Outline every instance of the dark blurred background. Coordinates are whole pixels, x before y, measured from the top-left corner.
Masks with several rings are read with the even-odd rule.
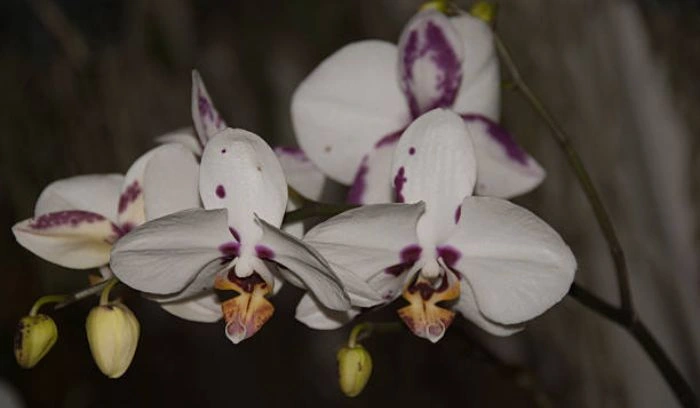
[[[9,228],[16,222],[31,216],[36,198],[49,182],[79,174],[122,172],[161,134],[190,124],[190,70],[199,69],[219,110],[230,125],[254,131],[273,143],[293,144],[288,105],[295,86],[324,58],[348,42],[370,37],[396,42],[402,27],[420,5],[420,1],[360,0],[355,1],[91,0],[5,0],[0,5],[0,231],[0,407],[12,398],[26,407],[215,406],[253,404],[260,406],[381,406],[496,406],[651,407],[675,405],[673,396],[640,348],[621,330],[569,299],[531,323],[525,332],[504,340],[487,336],[460,319],[436,346],[403,331],[370,338],[366,344],[375,360],[374,374],[364,393],[355,399],[344,398],[337,388],[335,355],[349,331],[313,332],[293,319],[294,306],[302,293],[287,286],[275,299],[276,315],[256,336],[234,347],[223,335],[223,324],[198,324],[178,320],[150,302],[133,296],[127,302],[141,322],[142,336],[133,365],[121,380],[107,380],[91,361],[83,321],[96,299],[86,300],[53,314],[59,326],[59,342],[35,370],[20,370],[13,359],[12,343],[16,322],[42,294],[71,291],[86,285],[86,273],[61,269],[41,260],[16,244]],[[532,86],[570,132],[612,214],[629,258],[635,299],[642,317],[696,389],[700,384],[700,343],[697,218],[700,206],[700,2],[669,0],[502,0],[498,28]],[[504,91],[502,120],[550,174],[540,189],[518,200],[557,228],[577,254],[580,266],[576,280],[615,303],[617,293],[607,249],[578,186],[545,127],[516,93]],[[391,309],[368,316],[372,320],[396,319]]]

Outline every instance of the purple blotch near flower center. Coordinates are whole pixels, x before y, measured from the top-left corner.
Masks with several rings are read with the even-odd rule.
[[[455,224],[457,224],[461,218],[461,212],[462,210],[461,205],[458,205],[455,212]]]
[[[460,251],[453,247],[448,245],[444,245],[446,246],[441,246],[437,248],[438,257],[442,258],[445,265],[451,269],[453,269],[456,262],[460,259],[462,255]]]
[[[394,179],[394,184],[396,197],[396,201],[400,203],[406,202],[402,192],[403,186],[407,180],[404,167],[400,167]]]
[[[368,156],[364,156],[355,176],[353,183],[348,193],[347,199],[348,203],[353,204],[362,204],[362,200],[366,187],[366,177],[369,169],[367,165]]]
[[[123,213],[127,209],[128,205],[136,201],[142,192],[141,188],[137,180],[131,183],[120,196],[118,206],[118,210],[119,214]]]
[[[435,287],[427,282],[422,281],[417,283],[415,283],[408,288],[408,292],[412,294],[418,291],[422,299],[426,301],[435,293],[439,293],[444,291],[448,289],[449,283],[446,274],[442,274],[439,286]]]
[[[238,242],[230,241],[219,246],[218,249],[222,255],[221,260],[222,265],[228,264],[230,262],[239,255],[240,245]]]
[[[239,287],[244,291],[248,293],[252,293],[256,285],[261,284],[268,284],[258,273],[254,273],[247,277],[243,278],[237,276],[235,272],[235,268],[231,268],[227,274],[227,279]]]
[[[375,143],[374,147],[376,149],[391,145],[395,143],[399,140],[405,129],[405,128],[398,131],[388,134],[381,138]]]
[[[34,220],[29,225],[31,228],[41,230],[69,225],[75,227],[84,222],[93,223],[97,221],[101,221],[106,219],[102,215],[86,211],[76,210],[69,210],[45,214],[40,216]]]
[[[422,248],[418,245],[414,244],[404,247],[400,252],[400,262],[385,269],[385,273],[398,277],[399,276],[408,269],[412,267],[419,259],[422,252]]]
[[[265,259],[273,259],[275,255],[273,250],[270,248],[266,246],[262,245],[256,245],[255,247],[256,253],[258,258]]]
[[[504,149],[508,157],[524,166],[528,164],[528,155],[515,141],[512,135],[497,123],[490,119],[482,115],[476,114],[463,114],[462,117],[466,122],[482,122],[486,127],[487,132],[491,138],[500,144]]]
[[[218,197],[222,199],[225,198],[226,194],[226,193],[225,189],[223,185],[218,185],[216,188],[215,192]]]

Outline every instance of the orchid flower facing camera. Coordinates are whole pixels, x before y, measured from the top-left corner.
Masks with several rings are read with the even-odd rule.
[[[78,176],[54,182],[44,189],[36,204],[34,217],[16,224],[13,228],[13,233],[20,244],[43,259],[61,266],[74,269],[100,268],[101,273],[106,277],[111,274],[108,265],[113,244],[146,220],[185,209],[200,206],[197,188],[198,166],[195,158],[187,149],[177,144],[166,144],[150,150],[135,161],[124,176],[118,174]],[[185,319],[199,321],[215,321],[221,317],[220,308],[213,298],[202,298],[187,302],[162,305],[165,310]]]
[[[183,211],[146,223],[118,242],[112,254],[111,265],[116,276],[129,286],[170,300],[187,299],[211,288],[237,292],[238,295],[223,302],[222,308],[226,324],[226,334],[232,342],[237,343],[255,334],[272,315],[274,308],[266,298],[279,285],[278,276],[308,289],[316,301],[333,311],[350,309],[350,302],[340,282],[326,261],[309,245],[279,230],[287,203],[287,188],[280,164],[271,148],[257,135],[238,129],[226,129],[208,141],[203,152],[200,168],[199,191],[204,208]]]
[[[393,182],[399,203],[370,205],[351,210],[328,220],[309,231],[304,239],[327,259],[343,282],[355,308],[365,308],[388,303],[402,295],[410,304],[399,310],[400,317],[415,334],[435,342],[441,338],[457,312],[493,335],[508,335],[520,330],[525,322],[539,315],[563,298],[572,282],[576,266],[574,255],[558,234],[543,221],[528,211],[503,199],[472,196],[477,176],[474,148],[461,117],[447,110],[437,109],[420,116],[406,131],[397,145],[392,166]],[[304,298],[297,309],[297,318],[313,328],[335,328],[351,317],[325,311],[308,298]]]
[[[473,140],[478,169],[475,192],[480,195],[508,198],[531,191],[544,179],[545,173],[538,163],[516,144],[511,135],[496,123],[500,108],[499,68],[491,28],[479,19],[466,15],[449,18],[433,9],[417,14],[404,28],[397,46],[383,41],[369,40],[349,44],[326,59],[298,87],[292,101],[292,120],[300,146],[323,173],[342,184],[353,184],[347,199],[356,204],[384,203],[393,201],[390,177],[391,162],[397,141],[411,121],[428,111],[438,107],[449,108],[461,115]]]

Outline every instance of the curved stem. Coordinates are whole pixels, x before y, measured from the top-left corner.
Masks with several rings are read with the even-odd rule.
[[[634,317],[630,319],[628,314],[608,303],[579,285],[575,283],[570,288],[569,295],[588,308],[605,317],[626,329],[645,351],[671,388],[681,405],[685,407],[697,407],[697,399],[690,385],[684,378],[649,330],[642,321]]]
[[[116,278],[111,278],[98,283],[94,285],[84,289],[78,291],[68,295],[65,298],[62,302],[57,304],[54,308],[56,310],[60,309],[85,298],[86,297],[102,292],[104,288],[114,280],[116,281]]]
[[[360,340],[366,339],[374,333],[384,333],[398,330],[401,326],[401,324],[397,322],[381,323],[364,322],[354,326],[348,340],[348,348],[354,348]]]
[[[104,288],[101,294],[99,302],[100,305],[105,305],[109,303],[109,295],[113,287],[119,282],[117,278],[113,278],[109,280],[107,284]]]
[[[506,46],[499,36],[495,33],[495,43],[502,60],[511,74],[513,83],[528,101],[534,109],[542,118],[552,131],[554,138],[564,153],[582,188],[590,204],[607,243],[614,262],[617,278],[622,311],[631,315],[635,314],[631,294],[627,267],[624,254],[611,219],[590,176],[577,152],[574,148],[567,134],[523,79],[519,70]]]
[[[35,316],[38,312],[40,308],[44,305],[48,303],[56,303],[64,301],[68,297],[65,295],[47,295],[38,299],[34,304],[29,312],[29,316]]]

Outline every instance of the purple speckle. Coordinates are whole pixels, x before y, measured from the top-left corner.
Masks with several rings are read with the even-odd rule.
[[[42,215],[35,219],[28,226],[34,229],[41,230],[70,225],[72,227],[76,227],[83,222],[92,223],[105,220],[106,219],[102,215],[90,212],[78,210],[68,210],[66,211],[62,211],[50,213]]]
[[[223,185],[218,185],[216,188],[215,192],[218,198],[222,199],[226,197],[226,193],[225,189]]]
[[[224,154],[228,151],[226,150],[228,149],[224,148],[222,149],[221,150],[221,154]]]
[[[396,201],[400,203],[406,202],[402,192],[403,187],[407,179],[405,176],[405,171],[404,167],[400,167],[394,179],[394,184],[396,197]]]
[[[422,252],[422,248],[418,245],[414,244],[405,247],[401,250],[400,254],[400,262],[385,269],[385,272],[396,277],[400,276],[400,275],[415,264],[420,258]]]
[[[388,134],[381,138],[376,142],[374,146],[376,149],[395,144],[399,140],[405,129],[405,128],[398,131]]]
[[[445,246],[441,246],[437,248],[437,253],[439,257],[443,260],[446,266],[452,269],[457,261],[461,258],[461,252],[455,248],[446,244]]]
[[[273,259],[275,255],[273,250],[266,246],[262,245],[256,245],[255,248],[258,258],[265,259]]]
[[[223,244],[218,247],[218,249],[222,255],[221,260],[221,264],[223,265],[227,264],[239,255],[240,243],[231,241]]]
[[[409,155],[414,155],[416,151],[415,147],[410,147],[409,150]]]
[[[141,188],[138,181],[134,181],[124,190],[120,196],[118,206],[118,210],[119,214],[123,213],[127,209],[128,205],[132,203],[138,199],[142,192]]]
[[[347,199],[348,203],[353,204],[362,204],[362,201],[366,186],[366,177],[369,169],[367,165],[368,156],[364,156],[355,176],[353,183],[348,193]]]
[[[404,92],[407,98],[412,117],[416,118],[423,113],[438,107],[451,107],[456,97],[462,78],[461,62],[442,28],[434,21],[427,21],[426,25],[416,27],[409,33],[403,49],[402,70],[402,84]],[[413,75],[413,67],[417,60],[428,57],[436,67],[437,82],[435,90],[437,94],[432,100],[419,104],[417,96],[414,92],[414,88],[419,88],[413,83],[416,79]],[[423,42],[419,38],[419,33],[423,34]]]
[[[236,241],[240,243],[241,241],[240,235],[239,234],[235,228],[231,227],[229,227],[229,231]]]
[[[487,132],[491,138],[500,144],[504,149],[509,158],[524,166],[528,164],[528,154],[519,146],[518,146],[511,134],[502,127],[492,120],[482,115],[476,114],[461,114],[462,118],[468,123],[473,122],[482,122],[486,127]]]
[[[461,212],[462,210],[461,205],[457,205],[459,206],[456,208],[454,219],[455,217],[455,224],[457,224],[461,218]]]

